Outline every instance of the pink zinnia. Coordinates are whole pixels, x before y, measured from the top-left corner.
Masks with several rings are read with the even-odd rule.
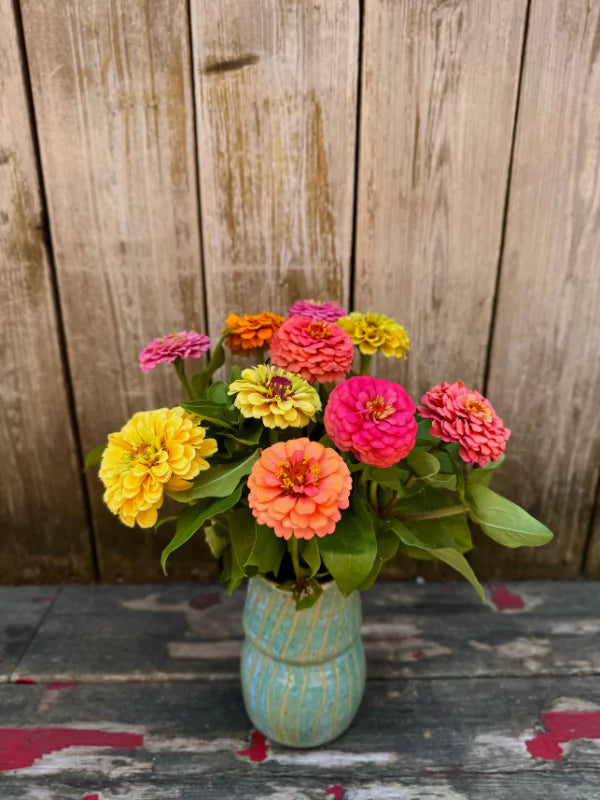
[[[179,358],[183,359],[190,358],[197,358],[210,348],[210,341],[208,336],[192,331],[183,331],[176,333],[170,334],[162,338],[155,339],[142,350],[139,356],[140,367],[144,372],[148,372],[158,364],[164,362],[172,362]]]
[[[341,380],[352,367],[354,348],[350,337],[336,324],[300,315],[288,318],[276,332],[271,343],[271,359],[272,363],[294,373],[299,374],[311,384],[315,381],[328,382]]]
[[[327,434],[341,451],[352,451],[359,461],[382,468],[391,466],[406,456],[414,446],[417,432],[417,425],[414,415],[415,409],[413,401],[403,387],[396,383],[383,379],[366,376],[356,376],[340,383],[332,391],[325,410],[324,421]]]
[[[324,303],[320,303],[310,300],[298,300],[289,308],[288,317],[300,315],[330,322],[334,322],[339,319],[345,316],[347,312],[333,301],[329,301]]]
[[[463,461],[475,463],[482,467],[490,461],[496,461],[504,451],[511,431],[503,425],[489,401],[476,391],[468,389],[461,380],[451,385],[445,382],[434,387],[421,398],[422,405],[417,408],[420,417],[432,419],[431,434],[447,442],[456,442],[460,444],[459,453]]]

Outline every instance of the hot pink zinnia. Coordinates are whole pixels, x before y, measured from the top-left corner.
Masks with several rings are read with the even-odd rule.
[[[324,303],[320,303],[310,300],[298,300],[289,308],[288,317],[299,315],[326,321],[333,322],[345,316],[347,312],[333,301],[329,301]]]
[[[172,362],[179,358],[183,359],[190,358],[197,358],[210,348],[210,341],[208,336],[192,331],[183,331],[176,333],[170,334],[162,338],[155,339],[142,350],[139,356],[140,367],[144,372],[148,372],[158,364],[164,362]]]
[[[356,376],[342,382],[333,389],[325,410],[324,420],[327,434],[341,451],[352,451],[359,461],[382,468],[391,466],[407,456],[415,444],[417,428],[414,403],[402,386],[388,380],[366,376]]]
[[[417,408],[420,417],[432,419],[431,434],[447,442],[456,442],[460,443],[459,454],[464,461],[475,463],[482,467],[490,461],[496,461],[504,451],[511,431],[503,425],[489,401],[476,391],[468,389],[461,380],[451,385],[445,382],[434,387],[421,398],[422,405]]]
[[[272,363],[294,373],[300,374],[307,382],[312,383],[316,380],[323,382],[340,381],[352,367],[354,348],[351,338],[336,324],[300,315],[288,318],[274,335],[271,344],[271,359]]]

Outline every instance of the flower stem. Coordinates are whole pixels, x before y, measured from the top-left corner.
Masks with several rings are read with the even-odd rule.
[[[372,510],[377,514],[379,510],[378,505],[378,486],[375,481],[371,481],[369,485],[369,497]]]
[[[177,358],[174,363],[175,370],[184,391],[185,399],[188,400],[193,400],[193,393],[190,385],[187,379],[185,372],[185,365],[183,359]]]
[[[294,572],[297,580],[303,577],[303,571],[300,566],[299,557],[299,547],[298,540],[293,534],[289,543],[289,551],[291,556]]]
[[[459,514],[466,513],[467,509],[465,505],[458,505],[439,509],[433,511],[411,514],[395,514],[394,517],[402,521],[417,521],[435,519]]]
[[[370,374],[369,373],[370,364],[372,356],[371,354],[363,353],[361,350],[360,355],[360,360],[359,373],[361,376]]]

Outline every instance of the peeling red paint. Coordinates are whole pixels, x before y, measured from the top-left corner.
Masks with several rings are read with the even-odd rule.
[[[133,749],[143,745],[143,736],[137,734],[110,732],[95,730],[59,728],[20,729],[18,728],[0,728],[0,772],[27,768],[33,765],[35,761],[50,753],[77,746],[122,749]]]
[[[256,730],[252,732],[251,743],[250,747],[244,750],[237,751],[237,755],[244,756],[248,756],[249,760],[255,762],[262,762],[267,758],[268,746],[262,733]]]
[[[497,585],[494,590],[491,597],[492,601],[498,610],[502,611],[507,610],[520,610],[525,608],[525,603],[523,599],[520,595],[510,592],[504,585]]]
[[[422,650],[416,650],[411,653],[413,659],[418,660],[426,657],[426,653]]]
[[[71,682],[65,683],[60,683],[49,683],[45,685],[48,690],[61,690],[74,688],[75,683]]]
[[[332,794],[335,800],[342,800],[343,796],[343,790],[340,784],[336,784],[326,789],[326,795]]]
[[[548,712],[543,715],[543,723],[548,732],[537,734],[534,739],[527,740],[525,744],[531,756],[548,760],[563,760],[563,751],[560,745],[577,739],[600,739],[600,712],[565,711],[567,712]]]
[[[36,684],[36,682],[34,678],[26,676],[18,678],[13,682],[16,684],[31,685]]]
[[[89,794],[81,798],[81,800],[100,800],[100,796],[97,794]]]
[[[190,607],[199,610],[207,608],[219,604],[220,598],[218,593],[211,593],[194,596],[189,602]]]

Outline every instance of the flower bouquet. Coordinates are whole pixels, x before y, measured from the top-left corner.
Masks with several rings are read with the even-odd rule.
[[[339,620],[331,650],[332,663],[357,640],[354,658],[358,684],[364,684],[364,664],[355,597],[375,581],[384,563],[397,556],[443,561],[467,579],[485,600],[484,592],[464,554],[472,548],[471,522],[496,542],[509,547],[543,545],[553,537],[548,528],[489,487],[495,470],[502,462],[510,433],[487,399],[461,382],[440,383],[425,394],[417,408],[401,384],[369,375],[371,356],[378,352],[389,358],[406,359],[410,342],[402,325],[380,314],[347,313],[334,303],[296,302],[286,318],[269,313],[227,317],[223,335],[211,351],[208,336],[185,331],[154,340],[140,353],[140,366],[145,372],[164,362],[172,362],[186,398],[178,407],[138,412],[89,459],[99,464],[106,505],[128,526],[156,527],[173,522],[174,534],[162,553],[162,565],[201,529],[213,555],[222,562],[221,579],[232,591],[250,577],[244,627],[255,646],[242,664],[246,704],[255,723],[277,740],[299,745],[319,743],[340,733],[334,725],[306,742],[297,732],[304,729],[299,720],[292,735],[276,726],[260,706],[269,703],[256,685],[257,662],[268,657],[278,623],[285,621],[286,643],[272,657],[278,663],[291,647],[294,669],[311,650],[304,627],[313,631],[316,606],[329,608],[329,618]],[[225,364],[225,350],[254,361],[243,368],[234,364],[228,380],[215,380],[215,373]],[[166,494],[182,507],[178,513],[157,518]],[[302,680],[285,673],[276,705],[278,712],[291,684]],[[321,634],[315,653],[327,653],[331,626]],[[191,359],[206,358],[202,370],[187,374]],[[289,629],[295,629],[301,642],[294,646]],[[343,652],[344,635],[355,636]],[[324,704],[326,689],[313,703]],[[306,704],[306,688],[298,707]]]

